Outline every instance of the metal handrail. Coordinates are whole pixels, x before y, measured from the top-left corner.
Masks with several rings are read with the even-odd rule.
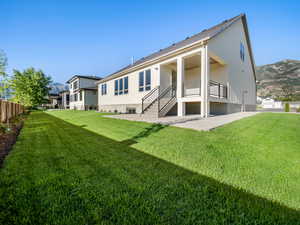
[[[147,98],[151,95],[153,95],[151,94],[159,88],[159,86],[158,86],[153,89],[142,98],[142,100],[148,99]]]
[[[215,86],[219,88],[218,89],[217,94],[215,94],[209,93],[210,96],[221,98],[227,98],[228,94],[227,93],[228,90],[227,85],[222,84],[218,82],[211,80],[209,82],[209,87],[211,87]],[[221,96],[221,90],[222,88],[222,93],[223,93]],[[210,88],[209,89],[210,92]]]
[[[150,102],[148,106],[144,107],[144,104],[145,100],[149,98],[157,91],[159,92],[159,86],[158,86],[153,89],[142,98],[142,113],[144,113],[146,109],[150,107],[157,99],[159,97],[157,97],[153,100]],[[159,93],[158,94],[159,96]]]
[[[176,98],[176,87],[175,87],[172,85],[167,88],[159,95],[158,100],[158,112],[161,112],[174,98],[175,96]],[[161,107],[163,108],[160,108],[160,100],[166,95],[170,92],[171,90],[171,95],[169,100]]]

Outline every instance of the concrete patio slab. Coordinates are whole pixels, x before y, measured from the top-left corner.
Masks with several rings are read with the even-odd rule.
[[[189,121],[199,120],[202,119],[200,115],[190,115],[181,117],[175,116],[169,116],[158,118],[149,117],[139,114],[120,114],[116,115],[105,115],[104,117],[127,120],[136,121],[146,122],[151,123],[157,123],[161,124],[168,125],[183,123]]]
[[[238,112],[240,113],[235,113],[226,115],[214,116],[207,118],[202,118],[201,120],[189,121],[181,123],[176,123],[171,125],[174,126],[184,128],[188,128],[203,131],[208,131],[212,129],[216,128],[243,118],[249,117],[257,114],[260,112]]]

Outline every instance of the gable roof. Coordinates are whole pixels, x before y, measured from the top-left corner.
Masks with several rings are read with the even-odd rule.
[[[88,75],[75,75],[71,77],[66,83],[69,83],[73,80],[77,78],[82,78],[96,80],[97,81],[103,79],[101,77]]]
[[[150,61],[172,53],[180,50],[191,45],[202,41],[211,39],[229,27],[235,22],[240,19],[242,19],[243,25],[245,30],[247,43],[248,45],[251,61],[252,63],[253,73],[255,73],[255,69],[249,36],[245,13],[234,17],[228,20],[223,21],[223,22],[212,27],[211,28],[202,30],[201,32],[194,35],[183,40],[173,44],[167,47],[149,55],[138,60],[134,63],[127,66],[107,76],[100,81],[95,83],[102,83],[120,76],[124,73],[134,68]]]

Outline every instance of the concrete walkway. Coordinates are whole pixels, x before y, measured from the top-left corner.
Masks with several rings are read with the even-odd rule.
[[[191,121],[180,123],[176,123],[171,125],[174,126],[184,128],[188,128],[198,130],[207,131],[215,128],[232,122],[238,120],[258,114],[260,112],[238,112],[240,113],[236,113],[225,115],[215,116],[198,120]]]

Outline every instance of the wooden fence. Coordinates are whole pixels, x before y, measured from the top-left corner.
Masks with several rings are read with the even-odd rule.
[[[24,113],[25,109],[21,104],[13,103],[14,102],[5,101],[0,99],[0,121],[3,123],[11,121],[9,120],[11,119],[23,113]]]

